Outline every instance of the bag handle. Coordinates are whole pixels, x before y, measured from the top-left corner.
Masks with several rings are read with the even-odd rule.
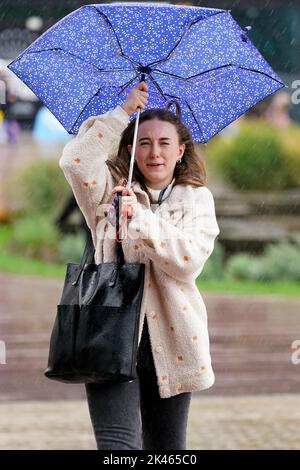
[[[115,240],[117,244],[117,260],[118,264],[124,264],[125,260],[124,259],[124,255],[122,247],[122,239],[119,238],[120,234],[120,226],[119,222],[120,222],[119,212],[120,202],[120,198],[122,194],[122,192],[121,191],[116,193],[117,195],[116,215],[116,233]]]
[[[82,255],[81,260],[79,264],[77,275],[75,281],[71,283],[73,286],[77,285],[79,279],[82,272],[84,268],[85,264],[89,264],[94,263],[94,256],[95,250],[92,238],[91,230],[88,230],[87,238],[86,243],[83,254]]]
[[[95,262],[94,256],[95,252],[95,248],[93,242],[91,230],[88,231],[87,239],[83,254],[80,261],[77,275],[75,280],[71,285],[76,285],[86,264],[94,264]],[[116,218],[116,231],[117,257],[117,261],[118,265],[123,265],[125,262],[124,255],[122,247],[122,241],[119,237],[119,196],[117,199],[118,205],[117,203]],[[120,193],[116,193],[119,195]]]

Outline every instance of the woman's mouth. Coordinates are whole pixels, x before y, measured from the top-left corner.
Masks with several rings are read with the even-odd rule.
[[[158,168],[164,165],[162,164],[148,164],[147,166],[151,168]]]

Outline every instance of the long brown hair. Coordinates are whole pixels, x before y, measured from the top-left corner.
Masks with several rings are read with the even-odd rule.
[[[169,122],[175,126],[179,137],[179,145],[185,144],[185,150],[180,163],[175,165],[173,177],[175,177],[174,186],[179,184],[184,185],[190,185],[194,187],[204,186],[207,181],[206,171],[204,162],[200,156],[196,153],[195,145],[190,130],[181,122],[181,112],[179,103],[174,100],[172,100],[167,103],[166,109],[156,108],[144,111],[140,115],[139,125],[146,121],[154,119],[158,119],[162,121]],[[118,149],[117,155],[106,161],[106,163],[110,169],[113,176],[118,180],[121,178],[128,178],[130,162],[130,154],[127,148],[128,145],[132,145],[136,119],[133,119],[122,133]],[[147,193],[151,199],[150,195],[145,185],[143,176],[135,161],[133,171],[133,180],[137,181]],[[168,111],[173,102],[176,106],[176,114],[170,111]]]

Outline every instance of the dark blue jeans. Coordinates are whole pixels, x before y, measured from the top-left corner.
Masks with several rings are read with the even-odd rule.
[[[131,383],[127,382],[112,384],[86,384],[86,390],[90,414],[98,449],[99,450],[186,450],[186,433],[189,409],[191,397],[191,392],[187,392],[168,398],[160,399],[151,348],[147,323],[145,319],[143,332],[138,352],[137,366],[138,378]]]

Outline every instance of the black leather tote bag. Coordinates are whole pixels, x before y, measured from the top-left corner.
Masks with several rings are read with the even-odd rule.
[[[117,261],[97,265],[94,261],[94,247],[90,231],[80,264],[68,263],[61,300],[57,307],[57,313],[51,336],[48,362],[48,366],[44,373],[47,378],[67,383],[97,383],[131,381],[137,377],[136,368],[140,312],[144,286],[145,264],[139,263],[125,263],[124,256],[119,235],[119,215],[117,210],[116,219],[116,239]]]

